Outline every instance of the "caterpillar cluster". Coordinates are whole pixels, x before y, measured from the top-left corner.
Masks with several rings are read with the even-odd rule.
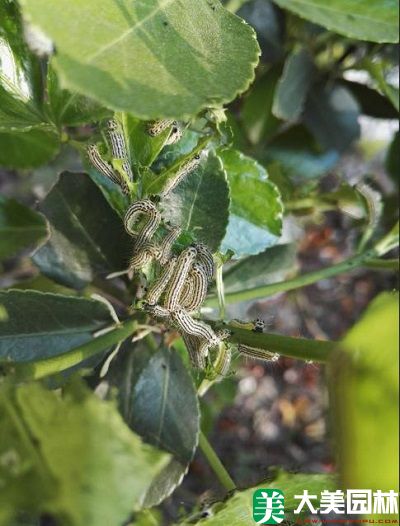
[[[230,335],[225,331],[216,332],[207,324],[193,317],[192,314],[198,310],[206,297],[208,286],[214,275],[214,264],[213,257],[206,245],[198,243],[186,248],[177,256],[173,254],[172,248],[181,233],[181,228],[164,222],[154,200],[147,198],[133,202],[126,211],[124,218],[125,231],[133,238],[133,252],[129,262],[129,271],[139,271],[151,263],[158,263],[160,270],[159,276],[152,284],[144,298],[143,308],[154,317],[160,318],[177,328],[185,341],[192,364],[196,367],[203,369],[207,366],[207,357],[211,348],[220,347],[220,343]],[[125,180],[132,181],[133,177],[129,161],[124,137],[116,120],[110,120],[107,125],[107,137],[113,158],[121,161],[123,175],[114,169],[112,165],[103,159],[95,145],[88,145],[88,158],[96,169],[122,188],[123,192],[129,194],[129,186]],[[200,155],[195,155],[182,165],[168,182],[162,192],[162,196],[167,195],[181,180],[195,169],[200,164]],[[179,140],[181,132],[176,122],[171,120],[151,122],[146,131],[152,136],[159,135],[168,128],[172,128],[166,145]],[[155,242],[155,235],[161,225],[166,229],[166,233],[159,242]],[[220,370],[226,370],[229,365],[226,358],[220,366]]]

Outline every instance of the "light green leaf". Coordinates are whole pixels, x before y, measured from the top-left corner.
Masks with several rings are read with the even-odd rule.
[[[275,116],[281,119],[294,121],[298,119],[303,111],[304,105],[308,91],[313,79],[314,67],[312,57],[306,49],[300,49],[291,53],[286,61],[282,75],[279,81],[275,92],[272,111]]]
[[[188,175],[161,203],[164,217],[172,223],[180,226],[191,234],[196,240],[205,243],[213,251],[217,250],[225,234],[228,220],[229,194],[225,171],[220,160],[215,154],[209,153],[207,158],[198,169]]]
[[[93,332],[110,323],[110,317],[108,309],[100,302],[75,297],[32,291],[10,290],[8,291],[0,291],[0,303],[7,312],[7,319],[0,324],[0,361],[10,361],[14,362],[33,361],[58,355],[91,340]]]
[[[102,0],[100,7],[98,1],[62,0],[50,4],[45,0],[22,1],[24,14],[32,23],[40,27],[56,44],[57,56],[54,65],[66,87],[91,97],[103,104],[114,109],[128,112],[145,119],[167,116],[186,118],[209,106],[218,106],[232,100],[240,93],[246,90],[253,78],[259,52],[254,31],[239,18],[225,10],[217,0],[149,0],[145,2]]]
[[[297,494],[302,494],[305,489],[308,489],[309,493],[318,495],[324,490],[331,490],[336,486],[333,479],[330,475],[310,474],[292,474],[283,472],[279,472],[276,478],[260,484],[252,488],[237,492],[226,502],[215,505],[215,510],[213,514],[209,519],[197,522],[197,526],[225,526],[228,524],[231,526],[254,526],[255,522],[252,515],[253,494],[256,489],[279,489],[283,491],[285,499],[284,503],[286,520],[291,520],[299,516],[293,515],[293,510],[299,505],[299,500],[293,497]]]
[[[282,280],[289,271],[294,269],[295,265],[296,247],[291,244],[285,244],[272,247],[259,254],[242,259],[224,273],[224,288],[227,293],[250,289]]]
[[[355,2],[350,2],[346,0],[331,0],[327,2],[323,0],[273,0],[280,6],[292,11],[301,17],[323,26],[333,31],[353,38],[375,42],[398,42],[398,2],[394,0],[359,0]]]
[[[125,350],[122,357],[113,367],[112,374],[115,383],[119,388],[119,403],[122,415],[130,427],[148,442],[171,453],[185,466],[191,461],[197,446],[199,429],[199,411],[196,392],[190,375],[177,352],[172,349],[163,348],[154,353],[146,347],[136,347],[129,351]]]
[[[34,168],[52,160],[58,152],[60,147],[60,140],[59,136],[55,131],[40,127],[36,127],[24,132],[16,133],[12,133],[0,132],[0,166],[4,166],[10,168],[18,168],[23,169],[30,168]]]
[[[323,147],[334,149],[340,152],[348,148],[351,143],[358,139],[360,135],[360,125],[358,121],[360,111],[358,103],[351,93],[345,87],[338,85],[334,85],[330,87],[320,85],[316,85],[310,90],[304,113],[304,121],[306,125]]]
[[[275,185],[269,180],[266,170],[253,159],[234,150],[227,149],[219,151],[220,158],[227,173],[231,200],[228,229],[222,244],[221,251],[234,250],[236,257],[257,254],[267,247],[274,245],[278,240],[281,232],[282,224],[283,207],[279,191]]]
[[[0,131],[7,132],[27,131],[36,127],[46,127],[46,123],[43,122],[43,118],[30,102],[22,100],[14,94],[14,96],[1,84],[2,80],[0,75]]]
[[[398,403],[399,390],[398,381],[399,352],[398,343],[398,323],[399,307],[397,294],[383,293],[371,303],[363,317],[350,331],[341,344],[345,350],[333,355],[330,374],[331,378],[331,396],[334,403],[334,418],[342,483],[347,488],[365,488],[385,490],[398,489],[399,482],[398,478],[399,426]]]
[[[48,231],[47,224],[43,216],[19,203],[13,199],[7,199],[0,195],[0,260],[13,255],[19,251],[25,248],[31,247],[45,240],[48,235]]]
[[[16,515],[21,509],[49,514],[55,521],[72,526],[110,526],[124,523],[133,511],[141,508],[145,494],[153,479],[169,460],[169,456],[143,444],[139,438],[128,429],[112,403],[102,401],[76,382],[64,390],[62,398],[56,392],[46,391],[37,384],[25,385],[8,392],[3,388],[0,397],[0,413],[2,417],[2,432],[0,436],[0,455],[13,455],[14,463],[0,465],[0,471],[3,484],[0,497],[1,507]]]
[[[35,253],[33,258],[35,263],[45,275],[64,285],[80,289],[97,275],[118,271],[127,267],[132,242],[130,237],[125,233],[121,219],[109,205],[98,188],[87,175],[64,172],[57,183],[51,190],[39,207],[50,223],[51,233],[49,241]]]

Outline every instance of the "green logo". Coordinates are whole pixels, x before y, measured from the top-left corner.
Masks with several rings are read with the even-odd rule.
[[[275,489],[257,489],[253,495],[253,519],[258,524],[280,524],[284,519],[284,495],[282,491]]]

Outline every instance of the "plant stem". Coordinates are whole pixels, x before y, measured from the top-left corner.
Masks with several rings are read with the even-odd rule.
[[[227,491],[232,491],[236,489],[236,485],[225,468],[214,450],[205,435],[200,430],[199,441],[199,445],[204,455],[207,459],[218,479]]]
[[[400,264],[399,259],[369,259],[365,264],[366,268],[394,271],[398,271],[399,269]]]
[[[303,360],[310,360],[323,363],[328,361],[332,353],[337,346],[337,342],[290,337],[271,333],[265,333],[255,332],[251,330],[236,327],[228,324],[223,326],[231,331],[230,343],[242,344],[259,349],[263,349],[269,353],[278,353],[290,357]],[[218,323],[208,322],[217,327]]]
[[[225,297],[224,293],[223,270],[223,265],[222,265],[217,268],[216,273],[216,283],[218,299],[219,307],[219,317],[222,321],[225,317]]]
[[[64,371],[99,353],[124,340],[132,334],[136,329],[137,325],[137,321],[131,319],[124,322],[119,326],[111,331],[103,335],[93,339],[87,343],[57,356],[33,362],[24,363],[4,364],[4,368],[10,372],[15,373],[17,381],[29,379],[38,379]]]
[[[297,289],[337,275],[346,272],[356,269],[365,265],[366,261],[376,255],[375,251],[368,251],[364,253],[353,257],[338,264],[299,276],[295,278],[280,282],[266,285],[246,290],[229,293],[225,293],[225,300],[227,304],[244,301],[253,300],[259,298],[265,298],[277,293]],[[217,297],[212,297],[206,300],[205,306],[210,307],[214,307],[218,306],[218,301]]]

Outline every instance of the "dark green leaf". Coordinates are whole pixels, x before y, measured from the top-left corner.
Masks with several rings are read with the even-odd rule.
[[[174,490],[181,484],[183,479],[189,468],[189,466],[184,464],[173,458],[154,479],[147,491],[143,501],[143,508],[151,508],[160,504],[164,500],[171,495]],[[151,522],[148,526],[154,526]]]
[[[386,159],[386,169],[394,181],[399,182],[400,172],[400,134],[398,131],[394,137],[392,142],[389,147]]]
[[[47,391],[37,384],[23,385],[12,390],[3,388],[0,394],[0,412],[2,423],[2,432],[0,436],[0,457],[9,459],[8,463],[2,462],[0,466],[2,489],[0,496],[0,509],[8,513],[10,520],[22,509],[35,515],[42,513],[50,514],[57,524],[67,524],[71,526],[102,526],[119,525],[125,522],[133,511],[141,509],[146,492],[155,477],[169,460],[169,456],[146,445],[124,424],[113,403],[102,401],[76,382],[63,391],[62,398],[57,392]]]
[[[0,166],[12,168],[32,168],[37,167],[53,159],[59,150],[60,146],[60,139],[58,134],[54,131],[39,127],[40,128],[34,128],[28,131],[17,133],[10,133],[0,132]]]
[[[280,122],[272,113],[272,108],[276,86],[281,72],[280,66],[272,68],[265,74],[256,81],[252,89],[244,101],[242,112],[243,125],[247,133],[248,138],[253,144],[257,144],[270,136],[278,129]]]
[[[217,250],[225,234],[228,220],[229,194],[225,171],[219,158],[210,153],[206,161],[196,170],[188,175],[161,203],[164,210],[163,214],[166,219],[188,231],[199,241],[204,242],[213,251]]]
[[[215,512],[208,520],[195,523],[199,526],[204,524],[208,526],[225,526],[229,524],[241,526],[254,526],[255,522],[252,516],[252,501],[254,491],[258,489],[280,489],[284,492],[285,502],[285,517],[288,521],[299,517],[293,514],[293,510],[296,509],[300,501],[293,497],[297,494],[302,494],[305,488],[309,491],[309,494],[319,494],[324,490],[332,491],[335,487],[334,479],[331,476],[322,474],[292,474],[283,472],[279,472],[277,477],[272,481],[267,481],[252,488],[237,492],[226,502],[215,505]]]
[[[49,66],[47,79],[48,109],[54,122],[59,126],[63,125],[70,126],[76,126],[97,121],[112,115],[111,111],[101,106],[97,103],[88,98],[61,88],[56,74],[51,66]]]
[[[323,26],[333,31],[353,38],[375,42],[398,42],[398,2],[394,0],[359,0],[353,3],[346,0],[331,0],[327,2],[323,0],[273,0],[280,6],[292,11],[301,17]]]
[[[145,3],[124,1],[118,4],[112,0],[103,0],[101,10],[95,0],[73,4],[67,0],[49,4],[46,0],[31,0],[22,2],[25,15],[54,41],[57,49],[57,57],[54,64],[65,86],[91,97],[116,110],[126,111],[145,119],[163,116],[186,117],[195,114],[204,107],[220,105],[233,99],[240,93],[246,90],[254,75],[254,68],[258,61],[259,50],[254,31],[239,18],[226,11],[217,0],[170,0],[166,2],[159,0],[149,0]]]
[[[66,172],[61,175],[59,180],[41,204],[40,209],[48,219],[51,227],[51,236],[47,244],[39,249],[34,256],[34,261],[45,275],[64,285],[76,288],[81,288],[99,274],[104,274],[121,270],[127,267],[132,242],[130,237],[125,233],[122,221],[108,204],[101,192],[87,175],[70,173]]]
[[[292,52],[286,60],[282,75],[278,83],[274,96],[272,111],[275,116],[281,119],[294,121],[298,119],[303,111],[304,105],[308,91],[313,80],[314,68],[312,57],[306,49],[301,49]]]
[[[340,151],[347,149],[351,143],[358,139],[360,135],[360,126],[358,121],[359,113],[359,107],[355,99],[347,89],[339,85],[335,85],[332,87],[317,85],[310,90],[308,99],[306,105],[304,117],[304,122],[319,142],[325,148],[330,148]]]
[[[96,301],[81,298],[31,291],[12,290],[8,291],[0,291],[0,303],[4,308],[7,314],[7,321],[0,323],[0,360],[5,361],[21,362],[26,361],[33,361],[53,356],[60,354],[89,341],[92,339],[92,333],[110,322],[110,316],[108,310],[103,304]]]
[[[268,178],[266,170],[253,159],[245,156],[238,151],[226,149],[219,152],[224,168],[227,172],[230,191],[231,202],[228,228],[222,244],[222,251],[233,250],[237,257],[248,255],[257,254],[267,247],[276,244],[281,232],[282,223],[283,207],[278,189]]]
[[[43,216],[19,203],[13,199],[7,199],[4,197],[0,196],[0,260],[15,254],[20,250],[25,248],[32,247],[45,240],[48,234],[47,224]]]
[[[260,254],[243,259],[237,263],[224,274],[224,284],[225,292],[235,292],[240,290],[249,289],[275,282],[283,279],[282,273],[286,274],[295,267],[296,247],[290,243],[283,245],[279,245],[269,248]]]
[[[339,157],[337,152],[333,150],[329,150],[324,152],[319,149],[310,133],[302,126],[298,125],[288,129],[279,135],[272,141],[268,145],[264,152],[261,156],[261,160],[268,162],[274,161],[280,164],[287,176],[299,180],[311,179],[322,176],[335,165]]]
[[[353,94],[360,106],[361,113],[375,118],[390,119],[398,119],[398,113],[392,103],[376,90],[366,85],[351,81],[341,80],[340,84],[346,88]]]
[[[350,331],[341,344],[345,350],[333,355],[331,366],[331,394],[335,410],[334,418],[337,438],[342,481],[345,487],[352,488],[358,487],[385,490],[396,489],[398,482],[398,453],[399,449],[398,436],[399,425],[398,402],[399,391],[398,380],[398,323],[399,307],[397,294],[383,293],[374,300],[361,320]]]
[[[190,462],[197,446],[199,429],[199,411],[196,392],[190,375],[177,352],[171,349],[164,348],[154,353],[145,347],[136,347],[129,351],[125,350],[122,359],[116,363],[113,369],[114,380],[119,389],[119,403],[121,412],[129,426],[147,441],[173,454],[176,459],[185,466]]]

